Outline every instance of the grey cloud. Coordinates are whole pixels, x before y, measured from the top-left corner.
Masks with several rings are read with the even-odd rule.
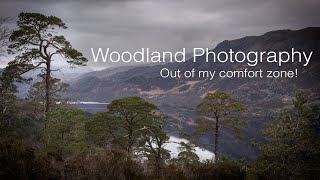
[[[6,0],[1,3],[0,16],[16,16],[20,11],[35,12],[56,15],[65,21],[70,29],[66,33],[67,38],[92,61],[92,57],[90,51],[91,47],[111,48],[118,51],[133,51],[143,47],[148,47],[155,50],[164,50],[177,51],[184,47],[188,49],[195,47],[207,47],[212,48],[222,40],[238,38],[249,35],[260,35],[268,31],[282,29],[298,29],[310,26],[320,26],[319,15],[320,1],[316,0],[227,0],[201,0],[197,1],[191,0],[117,0],[101,1],[103,0],[89,1],[82,0],[80,1],[72,0],[64,1],[60,0],[56,1],[44,1],[38,0],[28,1],[14,0],[12,1]],[[90,63],[90,65],[98,67],[115,65],[117,64],[100,64]]]

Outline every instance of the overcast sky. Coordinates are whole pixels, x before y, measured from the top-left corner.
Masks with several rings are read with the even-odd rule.
[[[143,47],[159,51],[167,50],[174,52],[185,48],[190,49],[194,47],[205,47],[212,48],[223,40],[230,40],[249,35],[261,35],[268,31],[283,29],[299,29],[311,26],[320,26],[320,0],[109,0],[105,1],[95,0],[88,1],[82,0],[59,0],[55,1],[39,0],[0,0],[0,17],[16,17],[21,12],[39,12],[48,15],[54,15],[64,20],[68,27],[68,29],[65,35],[75,48],[84,53],[89,60],[90,67],[108,67],[116,64],[94,64],[90,48],[93,47],[110,48],[120,52],[128,50],[135,51]],[[0,66],[10,59],[10,57],[1,58]]]

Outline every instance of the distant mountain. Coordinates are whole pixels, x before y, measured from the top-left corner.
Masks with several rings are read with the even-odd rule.
[[[142,96],[154,103],[171,116],[182,122],[186,130],[190,131],[194,128],[195,108],[205,94],[218,89],[230,92],[236,98],[248,105],[250,117],[248,117],[249,125],[244,128],[244,140],[239,140],[234,138],[229,131],[225,130],[222,134],[221,146],[221,151],[228,153],[235,157],[244,157],[252,158],[258,152],[250,146],[250,140],[253,138],[259,138],[259,132],[264,122],[270,120],[273,114],[281,108],[291,105],[291,101],[296,91],[301,90],[309,93],[313,102],[319,102],[320,78],[320,28],[316,27],[312,28],[307,28],[295,31],[287,30],[272,31],[260,36],[249,36],[239,39],[220,42],[212,51],[216,52],[233,50],[246,52],[251,51],[291,51],[291,47],[301,51],[314,51],[313,58],[308,66],[304,67],[296,63],[279,67],[266,62],[259,64],[253,69],[276,70],[288,70],[297,68],[299,73],[298,78],[288,79],[284,78],[272,79],[253,79],[243,78],[236,79],[220,78],[216,78],[212,80],[206,79],[164,79],[160,77],[159,72],[162,68],[166,67],[171,70],[181,69],[182,71],[194,68],[201,70],[230,70],[243,69],[248,66],[243,63],[220,63],[216,64],[212,63],[205,63],[203,59],[196,62],[188,61],[184,63],[173,63],[154,66],[113,69],[88,73],[81,76],[78,80],[71,83],[71,90],[67,95],[82,101],[90,101],[109,102],[116,98],[135,95]],[[214,137],[207,137],[202,140],[207,141]],[[235,146],[240,148],[234,149]]]
[[[73,80],[76,79],[83,74],[85,74],[93,71],[94,70],[89,67],[85,66],[73,67],[72,68],[67,66],[53,66],[52,69],[53,69],[52,74],[53,77],[61,79],[63,81],[68,83],[68,82]],[[35,82],[40,80],[38,76],[37,75],[42,72],[41,71],[40,69],[36,70],[32,70],[28,72],[23,75],[25,77],[31,77],[33,80],[33,82],[26,84],[27,83],[18,84],[18,97],[22,98],[26,97],[29,89],[31,85]]]
[[[158,66],[159,64],[159,63],[150,63],[148,64],[130,65],[128,66],[112,67],[106,68],[102,70],[94,71],[81,75],[78,79],[84,78],[92,76],[100,78],[105,78],[120,72],[124,72],[134,68],[136,68],[140,67],[140,68]],[[185,58],[188,59],[192,57],[192,53],[186,53]],[[169,60],[163,63],[160,63],[162,65],[168,64]],[[179,56],[176,58],[181,59],[181,57]]]
[[[113,67],[107,68],[100,70],[96,71],[92,71],[87,73],[82,74],[77,78],[75,79],[80,79],[93,76],[95,77],[102,78],[106,78],[120,72],[129,71],[127,70],[132,69],[138,66],[121,66],[119,67]],[[141,65],[137,67],[142,67],[147,65]]]

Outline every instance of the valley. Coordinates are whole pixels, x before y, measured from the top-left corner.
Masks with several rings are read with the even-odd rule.
[[[232,49],[235,51],[273,51],[277,52],[284,51],[289,51],[293,48],[300,51],[315,51],[307,67],[300,63],[284,64],[280,67],[276,64],[270,63],[263,61],[254,68],[258,70],[286,72],[296,70],[292,78],[283,78],[279,77],[267,78],[265,76],[262,78],[223,78],[207,76],[202,78],[197,77],[191,78],[162,78],[159,72],[165,68],[171,71],[179,70],[183,72],[194,69],[210,72],[237,71],[246,69],[247,65],[243,63],[221,63],[205,62],[205,55],[198,57],[197,62],[193,62],[192,58],[183,63],[173,63],[157,65],[153,65],[126,66],[114,68],[109,68],[99,71],[93,71],[79,75],[75,78],[67,80],[70,85],[70,89],[64,96],[72,99],[78,101],[110,102],[115,99],[130,96],[141,96],[158,106],[161,111],[169,115],[175,122],[179,122],[183,127],[185,131],[190,132],[196,128],[194,122],[197,118],[196,107],[201,100],[208,92],[218,90],[226,91],[241,102],[247,105],[248,109],[245,119],[248,123],[242,130],[243,136],[241,140],[234,137],[232,133],[226,129],[222,130],[221,139],[221,150],[229,155],[237,158],[244,157],[248,159],[254,159],[259,152],[250,144],[253,139],[261,139],[261,130],[265,123],[271,121],[274,115],[278,113],[281,108],[292,108],[292,100],[295,94],[300,91],[304,92],[308,94],[311,102],[315,103],[319,102],[320,98],[319,92],[320,88],[320,77],[319,73],[320,65],[319,51],[320,47],[320,28],[307,28],[295,31],[284,30],[269,32],[260,36],[248,36],[240,39],[224,41],[211,50],[215,52],[226,51]],[[96,105],[81,104],[77,107],[92,113],[106,110],[106,105]],[[199,139],[204,142],[211,142],[213,137],[207,136]],[[232,147],[237,146],[237,151]]]

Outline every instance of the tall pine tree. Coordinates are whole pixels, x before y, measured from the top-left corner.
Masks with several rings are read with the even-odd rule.
[[[50,87],[51,87],[50,83],[52,80],[51,74],[53,70],[52,63],[55,60],[54,57],[61,56],[71,65],[85,65],[88,60],[80,52],[73,48],[70,42],[57,31],[60,29],[66,29],[67,27],[63,21],[59,18],[54,16],[48,16],[37,13],[20,13],[17,23],[18,29],[12,33],[9,39],[9,53],[16,53],[15,64],[28,65],[28,69],[26,71],[38,69],[44,74],[45,88],[45,112],[47,113],[50,109],[51,91]]]

